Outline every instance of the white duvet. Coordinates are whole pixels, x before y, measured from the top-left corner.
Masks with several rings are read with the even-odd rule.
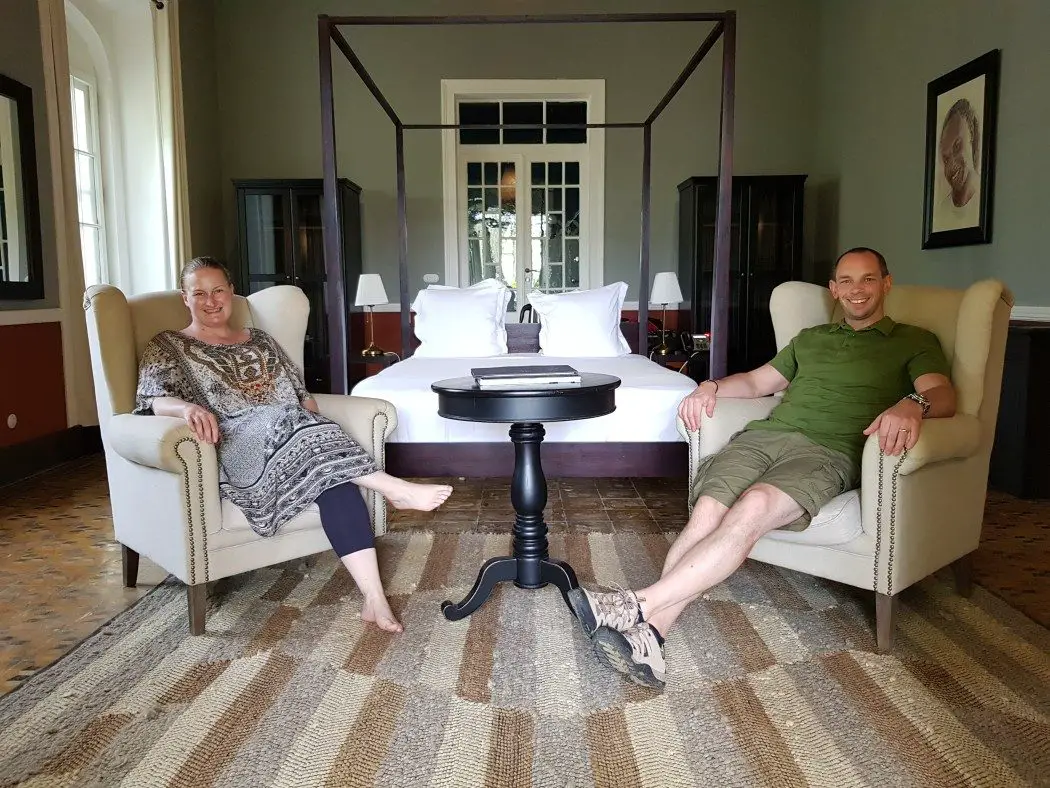
[[[509,425],[458,421],[443,418],[437,414],[438,397],[429,387],[438,380],[469,375],[471,368],[504,365],[567,364],[582,372],[598,372],[618,376],[622,384],[615,391],[616,411],[599,418],[545,424],[545,440],[563,442],[677,442],[682,440],[676,429],[676,415],[679,402],[696,387],[688,376],[655,363],[640,355],[594,358],[568,358],[544,356],[532,353],[479,358],[410,358],[389,367],[357,384],[352,391],[354,395],[380,398],[391,402],[397,409],[398,425],[387,441],[392,443],[494,442],[507,440]]]

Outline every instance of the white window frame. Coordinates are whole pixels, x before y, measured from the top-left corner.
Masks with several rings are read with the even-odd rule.
[[[87,129],[91,151],[78,150],[74,139],[74,155],[81,153],[92,157],[92,188],[97,219],[97,223],[83,222],[79,214],[79,196],[78,198],[77,215],[78,231],[87,226],[96,227],[100,254],[100,258],[97,263],[96,277],[99,283],[108,284],[111,279],[109,267],[109,244],[101,163],[102,156],[98,106],[98,90],[94,82],[85,75],[76,73],[70,73],[70,95],[71,109],[74,90],[79,86],[88,94]],[[81,184],[77,183],[78,195]],[[82,263],[84,253],[82,248]]]
[[[515,100],[588,101],[588,123],[605,123],[605,80],[467,80],[443,79],[441,83],[442,97],[442,124],[457,124],[456,107],[460,101]],[[586,160],[587,184],[581,191],[581,219],[589,229],[585,245],[581,245],[581,258],[580,289],[589,289],[602,286],[604,273],[605,129],[588,129],[588,143],[571,146]],[[457,286],[466,279],[467,262],[461,252],[460,234],[462,226],[457,174],[458,162],[458,130],[442,130],[443,212],[444,228],[445,284]],[[537,144],[539,150],[546,146]]]

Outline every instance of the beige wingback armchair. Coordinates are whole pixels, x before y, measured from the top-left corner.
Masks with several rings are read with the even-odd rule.
[[[1013,298],[999,281],[985,280],[962,290],[912,286],[895,286],[886,299],[886,313],[896,321],[919,326],[935,332],[950,363],[958,398],[956,416],[925,421],[919,440],[897,468],[900,457],[882,457],[876,436],[870,436],[863,450],[861,488],[836,497],[819,512],[807,530],[801,532],[775,531],[760,539],[749,555],[754,559],[876,592],[876,641],[880,651],[892,650],[896,594],[946,565],[954,564],[961,592],[969,592],[969,556],[978,546],[983,519],[990,456],[996,427],[1007,330]],[[840,319],[842,311],[825,287],[790,281],[776,287],[769,302],[779,351],[803,328]],[[775,396],[753,400],[719,399],[713,417],[702,416],[699,431],[687,431],[679,418],[679,432],[689,441],[689,477],[692,487],[700,459],[720,449],[750,420],[767,416],[779,399]]]
[[[115,535],[123,547],[125,585],[135,587],[139,554],[144,555],[188,585],[190,631],[195,635],[204,633],[207,582],[331,549],[321,525],[316,503],[284,525],[275,537],[261,538],[251,529],[241,510],[219,496],[216,448],[197,441],[184,421],[173,417],[132,415],[137,385],[138,362],[148,341],[162,330],[184,328],[191,319],[178,291],[147,294],[128,298],[115,287],[104,285],[88,288],[84,299],[98,413],[105,455]],[[235,300],[233,323],[259,328],[274,336],[302,371],[309,302],[300,289],[290,286],[274,286]],[[340,424],[384,468],[384,442],[396,425],[396,411],[388,401],[359,397],[314,394],[321,413]],[[376,535],[386,532],[386,504],[381,495],[363,490]]]

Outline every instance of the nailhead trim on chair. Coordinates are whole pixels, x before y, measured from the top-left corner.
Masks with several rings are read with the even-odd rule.
[[[209,569],[207,538],[207,529],[205,525],[205,503],[204,499],[202,457],[200,446],[195,438],[185,437],[175,441],[174,450],[176,455],[183,467],[186,511],[187,520],[189,527],[190,585],[197,585],[196,570],[196,557],[193,513],[190,495],[190,486],[189,467],[179,451],[179,447],[184,443],[191,443],[196,451],[196,457],[199,504],[199,521],[202,531],[202,536],[204,555],[204,583],[208,583]]]
[[[373,444],[377,455],[375,459],[380,470],[385,470],[385,434],[389,421],[385,412],[379,411],[373,421]],[[374,534],[378,536],[386,533],[386,510],[384,502],[381,524],[380,520],[379,493],[372,491],[373,500],[374,528]],[[383,420],[382,428],[378,428],[379,418]]]

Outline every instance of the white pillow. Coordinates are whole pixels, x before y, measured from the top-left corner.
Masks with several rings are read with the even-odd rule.
[[[458,288],[453,286],[440,284],[430,284],[427,289],[454,290],[497,290],[503,292],[504,296],[504,309],[501,315],[501,323],[505,323],[506,313],[506,308],[513,296],[513,291],[503,282],[495,278],[488,278],[466,288]]]
[[[421,342],[414,355],[421,357],[479,357],[508,354],[504,318],[511,293],[505,288],[471,288],[433,287],[419,291],[411,307],[416,314],[414,326],[416,336]]]
[[[540,353],[550,356],[575,357],[608,357],[629,355],[631,351],[620,327],[623,303],[629,286],[624,282],[619,282],[596,289],[553,294],[530,293],[529,300],[538,314],[541,326],[539,334]]]

